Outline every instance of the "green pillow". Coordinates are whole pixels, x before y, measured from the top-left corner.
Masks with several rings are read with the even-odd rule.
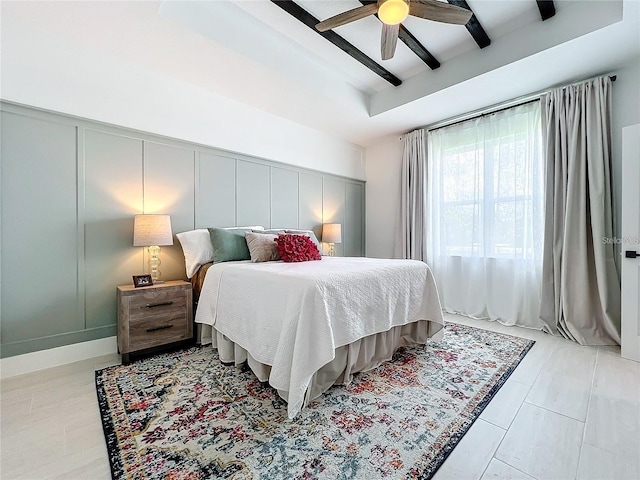
[[[250,260],[251,258],[245,237],[245,232],[251,232],[251,229],[236,229],[208,228],[213,248],[213,263],[241,260]]]

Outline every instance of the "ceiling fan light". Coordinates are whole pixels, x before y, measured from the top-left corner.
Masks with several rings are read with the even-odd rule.
[[[390,25],[395,25],[400,23],[406,19],[409,13],[409,4],[404,0],[387,0],[378,7],[378,16],[383,23]]]

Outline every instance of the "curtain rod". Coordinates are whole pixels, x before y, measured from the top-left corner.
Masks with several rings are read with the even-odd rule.
[[[490,115],[508,109],[538,101],[541,96],[557,88],[564,88],[586,82],[600,77],[601,75],[594,77],[570,84],[551,88],[504,102],[503,102],[479,109],[429,125],[421,127],[420,128],[431,131],[453,125],[475,118]],[[608,75],[612,82],[616,81],[618,75]]]

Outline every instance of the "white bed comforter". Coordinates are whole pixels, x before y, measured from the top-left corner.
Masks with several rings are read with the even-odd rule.
[[[429,320],[442,326],[443,318],[436,286],[430,268],[421,261],[360,258],[325,257],[320,261],[295,263],[273,262],[258,263],[244,262],[228,262],[214,265],[207,271],[194,321],[208,324],[248,351],[259,362],[272,366],[269,382],[276,389],[288,392],[288,414],[291,419],[302,409],[306,390],[315,372],[334,358],[334,350],[364,337],[386,331],[393,327],[421,320]]]

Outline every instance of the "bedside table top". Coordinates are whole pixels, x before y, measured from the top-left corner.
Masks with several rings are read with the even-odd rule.
[[[172,287],[185,287],[192,288],[192,283],[182,280],[174,280],[172,281],[166,281],[162,283],[149,286],[135,288],[133,284],[127,285],[121,285],[116,288],[122,292],[140,291]]]

